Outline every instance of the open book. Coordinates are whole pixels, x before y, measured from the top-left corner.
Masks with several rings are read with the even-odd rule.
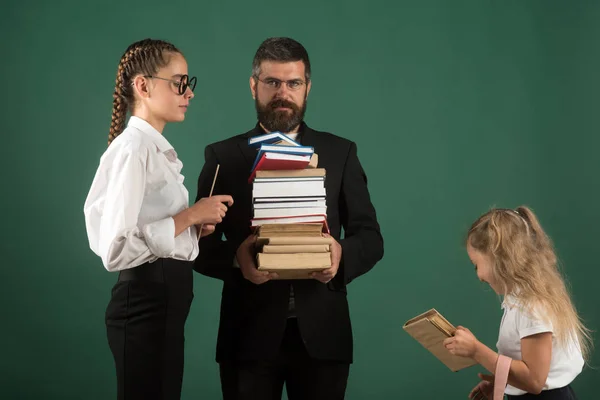
[[[456,328],[449,322],[435,309],[434,308],[409,320],[403,325],[403,329],[451,370],[455,372],[460,370],[477,364],[477,362],[469,358],[453,355],[444,347],[443,342],[446,338],[453,336]]]

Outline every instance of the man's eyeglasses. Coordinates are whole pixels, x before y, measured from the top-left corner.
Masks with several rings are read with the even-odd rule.
[[[149,78],[158,79],[170,82],[175,86],[178,90],[179,95],[183,95],[186,91],[188,87],[193,92],[196,86],[197,80],[196,76],[191,78],[187,75],[182,75],[180,79],[176,80],[148,75],[143,77]]]
[[[266,85],[269,89],[278,90],[284,82],[286,84],[287,88],[293,91],[296,91],[302,88],[306,83],[306,82],[300,79],[296,79],[288,80],[284,81],[276,78],[271,78],[261,79],[255,76],[255,80],[256,79]]]

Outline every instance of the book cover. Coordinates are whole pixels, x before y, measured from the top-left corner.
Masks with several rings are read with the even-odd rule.
[[[447,367],[452,371],[455,372],[477,364],[473,359],[457,356],[450,353],[442,343],[447,338],[453,336],[454,332],[457,329],[449,322],[435,309],[431,309],[409,320],[403,325],[403,329]]]
[[[248,182],[252,184],[258,170],[299,170],[307,168],[311,161],[311,157],[307,155],[299,155],[267,152],[262,154],[261,158],[256,160],[249,177]]]
[[[257,147],[263,144],[277,144],[291,146],[301,146],[300,144],[286,135],[278,131],[252,137],[248,139],[248,145],[252,147]]]
[[[268,145],[262,144],[259,149],[256,156],[255,161],[250,171],[254,171],[259,162],[262,158],[264,154],[268,153],[283,154],[299,156],[304,156],[308,157],[308,162],[310,163],[312,155],[314,154],[314,148],[310,146],[290,146],[272,145]]]
[[[267,253],[257,253],[257,264],[258,270],[263,271],[275,272],[279,275],[279,279],[309,279],[312,272],[322,271],[331,267],[331,257],[330,252],[323,252],[319,253],[299,253],[289,254]]]
[[[312,224],[317,223],[321,225],[322,232],[326,233],[330,233],[329,228],[327,221],[326,216],[322,215],[316,215],[314,216],[288,217],[274,218],[255,218],[251,220],[251,227],[255,228],[266,224],[273,225],[304,224],[302,223]]]

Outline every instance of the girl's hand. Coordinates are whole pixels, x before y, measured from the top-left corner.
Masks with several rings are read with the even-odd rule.
[[[445,339],[443,343],[446,348],[451,354],[463,357],[473,358],[478,348],[479,342],[473,334],[466,328],[459,326],[452,337]]]
[[[492,399],[494,386],[493,384],[494,380],[494,376],[490,375],[486,375],[479,373],[478,375],[481,380],[481,382],[471,391],[469,395],[469,399],[475,400]]]

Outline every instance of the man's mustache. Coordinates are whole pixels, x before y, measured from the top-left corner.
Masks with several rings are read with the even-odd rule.
[[[292,102],[282,99],[277,99],[272,101],[269,104],[269,108],[274,109],[281,107],[289,108],[295,111],[299,111],[297,105]]]

